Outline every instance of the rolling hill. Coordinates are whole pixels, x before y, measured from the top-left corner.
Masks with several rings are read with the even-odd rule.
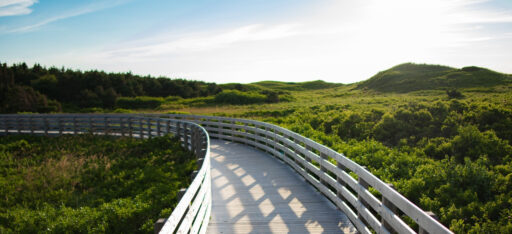
[[[370,89],[382,92],[391,92],[404,93],[414,91],[423,90],[464,88],[481,87],[491,87],[499,85],[504,85],[512,82],[512,76],[500,73],[484,68],[472,66],[459,69],[446,66],[422,64],[405,63],[380,72],[369,79],[358,84],[356,89]]]
[[[290,82],[268,81],[263,81],[252,83],[251,85],[265,89],[277,90],[288,91],[297,91],[314,90],[331,88],[341,86],[344,84],[336,83],[331,83],[320,80],[314,80],[316,81],[298,82]]]

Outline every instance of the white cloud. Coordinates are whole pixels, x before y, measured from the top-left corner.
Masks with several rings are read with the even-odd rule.
[[[8,16],[23,15],[29,14],[33,11],[28,7],[30,7],[38,1],[36,0],[1,0],[0,3],[0,17],[4,16]]]
[[[112,57],[126,56],[137,57],[146,57],[166,55],[167,54],[202,51],[228,47],[236,43],[252,41],[261,41],[278,39],[293,36],[297,34],[294,30],[299,25],[289,24],[284,24],[272,26],[267,26],[259,24],[255,24],[227,30],[219,32],[201,32],[172,39],[165,36],[155,42],[155,40],[136,42],[131,45],[123,46],[105,51]]]
[[[108,46],[101,51],[91,51],[87,54],[75,53],[54,60],[89,68],[104,69],[110,71],[132,71],[138,74],[162,75],[218,82],[252,82],[260,80],[302,81],[320,79],[336,82],[349,83],[366,79],[379,71],[404,62],[433,63],[459,67],[471,65],[483,66],[506,72],[512,72],[510,46],[510,40],[502,40],[512,36],[510,30],[493,27],[495,23],[512,23],[512,13],[483,6],[484,0],[373,0],[352,2],[333,0],[323,7],[315,8],[299,17],[229,28],[181,33],[147,35],[143,38]]]
[[[118,0],[116,1],[107,1],[99,2],[85,6],[81,8],[68,11],[52,17],[47,18],[36,23],[8,30],[7,33],[16,33],[33,31],[38,29],[41,27],[54,22],[86,14],[113,7],[122,4],[128,0]],[[9,1],[17,1],[15,0],[6,0]],[[28,1],[30,0],[25,0]],[[36,1],[38,0],[33,0]]]

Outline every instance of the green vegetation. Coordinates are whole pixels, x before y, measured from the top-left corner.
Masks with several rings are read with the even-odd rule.
[[[376,75],[367,81],[346,85],[328,83],[320,81],[293,83],[267,81],[250,84],[222,84],[214,94],[194,97],[169,96],[117,98],[116,110],[99,106],[83,111],[116,112],[129,112],[135,109],[161,113],[184,113],[239,117],[260,120],[276,124],[297,132],[344,154],[361,165],[367,166],[370,171],[386,182],[394,184],[397,190],[423,209],[435,212],[442,223],[457,233],[512,233],[512,75],[502,74],[482,68],[470,67],[459,69],[435,65],[402,64]],[[54,82],[52,77],[45,77],[33,84],[38,93],[48,89],[44,84]],[[69,111],[68,104],[63,103],[63,111]]]
[[[245,105],[250,104],[274,103],[285,101],[290,101],[294,99],[290,96],[286,95],[282,92],[268,91],[264,91],[260,93],[251,91],[247,92],[243,92],[236,90],[227,90],[215,95],[213,102],[219,104]]]
[[[264,89],[276,90],[285,91],[299,91],[314,90],[330,88],[342,86],[342,84],[333,83],[329,83],[321,80],[314,81],[302,82],[295,83],[297,82],[289,82],[267,81],[262,81],[251,84],[252,85]]]
[[[359,84],[357,88],[362,89],[364,88],[376,90],[382,92],[395,92],[402,93],[420,90],[441,89],[480,87],[491,87],[506,84],[512,82],[512,76],[499,73],[484,68],[476,67],[467,67],[460,69],[437,65],[416,64],[406,63],[394,67],[385,71],[380,72],[371,78]]]
[[[394,108],[385,110],[375,108],[354,111],[343,106],[319,106],[297,111],[290,115],[279,119],[281,125],[312,138],[346,155],[360,164],[368,167],[373,174],[392,184],[403,194],[424,209],[434,211],[443,223],[458,233],[476,232],[481,233],[512,233],[512,223],[510,219],[512,207],[512,147],[510,143],[512,139],[512,109],[486,104],[439,100],[433,103],[421,102],[402,104]]]
[[[0,137],[0,221],[0,233],[153,233],[153,225],[157,218],[169,216],[177,202],[177,193],[180,188],[188,186],[190,175],[195,168],[195,161],[193,155],[182,148],[177,140],[168,136],[154,138],[147,140],[88,135],[51,137],[43,137],[18,135]]]
[[[180,105],[175,98],[195,99],[202,100],[208,96],[210,101],[215,95],[227,90],[252,91],[250,95],[238,94],[245,100],[241,103],[228,98],[220,98],[221,102],[217,103],[207,102],[192,102],[198,105],[231,104],[241,104],[254,103],[286,101],[291,99],[285,92],[277,92],[255,85],[228,84],[224,85],[179,79],[171,79],[164,77],[154,78],[150,76],[140,76],[129,73],[108,73],[97,71],[88,71],[84,72],[52,67],[48,69],[36,64],[30,69],[25,63],[9,65],[0,63],[0,113],[35,112],[43,113],[52,112],[87,112],[92,108],[98,111],[112,112],[115,108],[134,109],[154,109],[163,104],[169,105],[174,104]],[[329,86],[328,82],[313,82],[286,84],[291,87],[314,86],[313,84],[320,83]],[[267,96],[262,102],[253,99],[259,95]]]
[[[152,97],[141,96],[137,97],[121,97],[116,100],[116,107],[120,108],[129,109],[154,109],[158,107],[164,102],[164,98],[160,97]]]
[[[148,76],[140,76],[129,73],[108,73],[97,71],[79,71],[60,69],[53,67],[48,69],[36,64],[30,69],[25,63],[10,65],[0,63],[0,112],[4,113],[23,112],[59,112],[61,103],[65,111],[76,111],[82,108],[95,108],[113,109],[116,103],[116,99],[120,97],[128,97],[145,96],[156,97],[179,96],[183,98],[205,97],[219,93],[221,89],[217,84],[179,79],[171,79],[163,77],[155,78]]]

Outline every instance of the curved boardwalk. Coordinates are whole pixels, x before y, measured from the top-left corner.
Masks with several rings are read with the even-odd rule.
[[[211,140],[211,160],[212,196],[213,200],[212,215],[207,232],[212,233],[344,233],[355,233],[356,229],[352,225],[347,217],[295,172],[283,163],[269,155],[245,145],[225,141]]]

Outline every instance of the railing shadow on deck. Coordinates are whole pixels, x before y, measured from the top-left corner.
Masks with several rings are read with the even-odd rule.
[[[214,141],[211,152],[213,205],[214,209],[208,232],[217,233],[335,233],[343,232],[354,233],[355,229],[341,212],[336,211],[336,207],[310,186],[304,186],[305,181],[286,165],[277,161],[269,155],[244,145],[223,141]]]
[[[205,155],[200,171],[184,194],[175,210],[165,223],[162,232],[167,233],[188,231],[192,225],[191,233],[204,232],[208,223],[211,202],[209,188],[211,180],[209,176],[209,137],[232,141],[246,144],[268,153],[278,159],[283,161],[303,177],[346,214],[360,233],[368,233],[374,232],[383,233],[393,232],[404,233],[449,233],[452,232],[424,211],[408,200],[390,186],[379,179],[362,167],[341,154],[296,133],[272,124],[250,120],[209,116],[148,114],[144,115],[104,115],[84,114],[76,115],[62,114],[60,115],[0,115],[0,134],[20,133],[37,134],[77,134],[91,131],[100,134],[109,134],[150,137],[164,133],[162,123],[167,123],[166,127],[172,131],[172,122],[176,123],[174,130],[187,147],[198,155]],[[404,221],[402,217],[408,217],[420,227],[416,231]],[[379,192],[381,196],[375,196],[369,191],[370,187]],[[197,212],[206,212],[204,216],[196,216]],[[205,128],[189,123],[189,121],[202,125]],[[349,173],[357,174],[357,180],[353,177]]]
[[[199,124],[207,130],[211,138],[237,142],[248,145],[265,152],[286,163],[310,183],[342,211],[346,214],[360,233],[393,233],[453,233],[438,221],[437,221],[431,212],[426,212],[422,210],[395,190],[392,186],[384,182],[372,174],[365,168],[357,164],[343,155],[310,139],[291,131],[275,125],[253,120],[209,116],[171,114],[161,115],[157,114],[152,116],[159,116],[163,118],[180,119],[194,122]],[[416,229],[409,225],[404,218],[415,223]],[[378,191],[378,195],[371,194],[370,189]],[[356,174],[355,178],[349,174]]]

